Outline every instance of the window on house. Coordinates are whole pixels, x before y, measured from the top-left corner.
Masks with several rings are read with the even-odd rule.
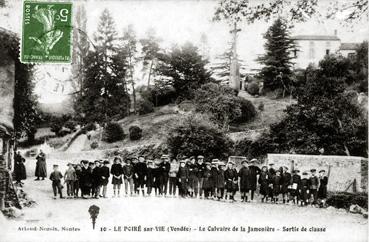
[[[326,53],[324,54],[329,55],[330,53],[331,45],[330,41],[327,41],[326,44]]]
[[[296,59],[297,57],[297,50],[295,50],[297,49],[293,50],[293,54]]]
[[[315,45],[314,41],[310,41],[309,46],[309,57],[310,59],[314,59],[315,57]]]

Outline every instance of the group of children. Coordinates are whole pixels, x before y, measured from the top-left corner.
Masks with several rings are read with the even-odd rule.
[[[107,186],[110,179],[113,186],[113,197],[120,197],[123,183],[125,196],[140,195],[149,197],[153,193],[157,196],[176,196],[178,187],[178,195],[183,198],[200,198],[235,201],[236,192],[240,192],[242,202],[254,201],[254,196],[258,186],[262,202],[270,201],[276,203],[280,201],[284,203],[292,202],[303,206],[309,204],[324,204],[327,194],[328,177],[322,169],[317,176],[315,168],[311,170],[309,175],[304,171],[300,177],[300,170],[293,170],[291,175],[286,166],[275,170],[272,163],[270,167],[264,166],[260,169],[256,164],[256,159],[241,161],[241,168],[237,170],[233,161],[227,163],[214,159],[210,162],[204,162],[204,156],[174,159],[170,160],[168,155],[163,155],[161,159],[151,160],[142,156],[129,158],[124,161],[119,157],[113,158],[113,164],[109,168],[109,161],[97,160],[93,163],[83,159],[79,164],[68,164],[68,168],[63,175],[58,169],[58,165],[54,165],[54,170],[50,176],[54,193],[54,199],[59,194],[62,199],[62,177],[67,187],[67,198],[76,198],[80,196],[84,198],[107,198]]]

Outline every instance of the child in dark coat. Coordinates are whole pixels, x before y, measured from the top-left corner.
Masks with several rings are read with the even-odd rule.
[[[278,203],[279,198],[278,198],[281,191],[281,182],[282,180],[281,175],[281,171],[279,170],[277,170],[275,175],[274,175],[272,179],[273,191],[273,196],[272,200],[274,203]]]
[[[301,206],[306,206],[308,202],[309,196],[309,183],[308,174],[307,172],[303,172],[302,174],[302,178],[300,183],[299,192],[300,196]]]
[[[102,163],[105,164],[100,168],[101,170],[100,169],[102,192],[102,197],[105,198],[106,198],[107,189],[108,181],[109,183],[110,171],[108,166],[110,161],[106,160]]]
[[[210,162],[207,162],[205,163],[206,167],[204,171],[204,182],[203,180],[204,197],[205,199],[209,199],[210,194],[211,196],[211,191],[213,187],[213,180],[212,175],[211,166]]]
[[[263,202],[266,201],[267,203],[268,199],[269,189],[268,183],[269,183],[268,171],[267,166],[263,166],[260,173],[258,182],[260,185],[260,194],[263,196],[261,201]]]
[[[247,161],[245,160],[240,164],[242,164],[242,168],[239,171],[238,175],[240,178],[240,189],[242,202],[247,202],[248,200],[249,185],[249,181],[250,171],[247,165]]]
[[[299,203],[299,191],[301,180],[301,176],[299,174],[300,171],[296,169],[296,170],[293,171],[292,180],[290,190],[290,196],[293,201],[294,204]]]
[[[225,164],[224,162],[220,162],[218,168],[217,180],[216,185],[217,183],[217,191],[218,201],[224,198],[225,182],[225,178],[224,174],[225,170]]]
[[[217,197],[217,186],[218,168],[219,160],[217,159],[213,159],[211,165],[211,185],[210,196],[214,199],[218,198]]]
[[[235,199],[234,197],[238,189],[238,174],[237,170],[233,167],[234,163],[235,162],[231,161],[229,162],[228,163],[228,167],[226,171],[225,172],[225,177],[227,194],[230,200],[235,201]]]
[[[319,173],[319,184],[318,197],[320,200],[322,206],[324,207],[325,205],[326,200],[327,196],[327,191],[328,177],[330,172],[329,171],[331,170],[328,170],[328,176],[325,175],[325,170],[320,170]]]
[[[250,197],[252,202],[254,199],[255,192],[257,188],[257,177],[260,173],[261,170],[260,169],[258,166],[256,166],[257,159],[253,159],[250,161],[250,165],[248,166],[250,174],[249,175],[249,181]]]
[[[54,195],[54,199],[56,199],[57,195],[58,192],[59,194],[61,199],[63,198],[62,191],[63,187],[61,183],[61,178],[62,180],[63,176],[59,170],[58,169],[58,165],[53,165],[53,171],[50,175],[50,177],[49,177],[52,182],[52,186]]]
[[[77,198],[78,196],[78,195],[80,188],[81,171],[82,172],[81,166],[80,164],[76,164],[75,167],[76,180],[74,182],[74,197]],[[81,193],[82,195],[82,192]]]
[[[189,172],[187,167],[186,166],[186,160],[181,160],[180,162],[180,166],[177,174],[179,185],[179,195],[183,198],[185,198],[187,195],[187,184],[189,176]]]
[[[116,194],[119,198],[120,196],[120,192],[121,184],[123,183],[122,179],[123,173],[123,168],[121,164],[121,160],[119,157],[115,157],[117,158],[114,158],[112,167],[111,168],[111,173],[113,177],[112,179],[113,189],[114,194],[113,197],[116,197]]]
[[[97,160],[93,163],[95,163],[94,167],[92,171],[92,193],[94,197],[94,198],[99,199],[100,192],[102,180],[101,169],[101,161]]]
[[[147,180],[146,178],[147,195],[149,196],[151,195],[152,189],[155,183],[155,168],[154,164],[152,160],[148,160],[147,165]]]
[[[67,186],[67,198],[71,198],[74,197],[74,185],[75,181],[77,178],[75,170],[72,163],[68,163],[68,168],[65,172],[64,177],[65,182]]]
[[[318,194],[319,183],[319,179],[316,175],[316,169],[311,169],[311,175],[309,179],[309,186],[310,194],[309,199],[312,195],[313,202],[312,200],[312,205],[313,205],[317,204]]]
[[[288,190],[291,183],[291,175],[288,171],[288,167],[284,166],[283,169],[283,171],[281,175],[281,190],[283,202],[284,203],[286,202],[286,198],[287,198],[287,202],[289,202]]]

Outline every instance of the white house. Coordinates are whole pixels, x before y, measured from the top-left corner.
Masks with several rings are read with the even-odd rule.
[[[341,44],[341,40],[335,35],[299,35],[291,37],[295,40],[295,42],[297,49],[293,53],[297,59],[294,59],[295,64],[294,68],[306,68],[309,64],[313,64],[318,65],[319,61],[323,59],[325,55],[335,53],[340,49]]]

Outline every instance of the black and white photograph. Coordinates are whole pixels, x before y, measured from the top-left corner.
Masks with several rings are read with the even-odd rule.
[[[368,242],[368,78],[369,4],[367,0],[0,0],[0,242],[216,241]]]

